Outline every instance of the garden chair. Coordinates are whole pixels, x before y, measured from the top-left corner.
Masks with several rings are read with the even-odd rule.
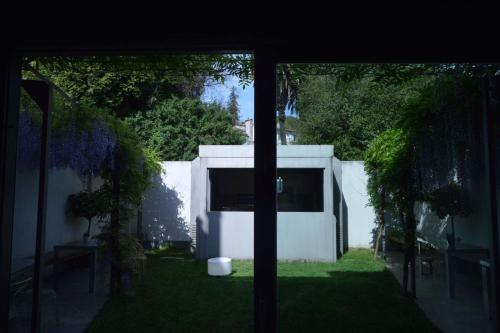
[[[29,327],[31,319],[31,309],[33,294],[33,277],[28,277],[23,279],[12,282],[10,286],[10,296],[9,317],[9,321],[17,319]],[[56,323],[59,324],[59,313],[57,303],[57,295],[53,288],[43,288],[41,292],[41,302],[43,307],[50,302],[53,306]]]
[[[135,245],[135,253],[133,256],[129,257],[129,259],[131,263],[134,268],[134,270],[137,274],[138,279],[139,281],[141,280],[143,275],[144,275],[147,257],[144,253],[144,250],[142,246],[138,241]]]
[[[434,269],[433,265],[435,257],[436,251],[435,247],[430,243],[421,238],[417,238],[417,258],[420,266],[420,270],[421,276],[428,275],[432,275]],[[428,270],[426,274],[425,267],[428,267]]]

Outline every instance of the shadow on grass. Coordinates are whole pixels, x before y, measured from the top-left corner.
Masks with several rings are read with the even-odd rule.
[[[150,254],[147,273],[141,284],[136,287],[137,292],[135,297],[116,297],[109,301],[87,331],[89,332],[253,332],[253,265],[251,261],[233,261],[235,269],[230,277],[207,277],[206,261],[159,260],[165,253]],[[344,265],[340,262],[336,264],[279,264],[282,275],[278,277],[278,308],[279,314],[278,327],[280,332],[432,332],[437,331],[411,299],[401,296],[399,286],[391,273],[379,265],[377,271],[364,271],[355,267],[353,271],[341,270],[354,265]]]

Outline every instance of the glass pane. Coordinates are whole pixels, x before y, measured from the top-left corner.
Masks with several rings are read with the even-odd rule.
[[[220,169],[209,169],[210,187],[210,211],[253,211],[254,207],[254,174],[253,169],[243,169],[222,168]]]
[[[323,177],[324,169],[319,168],[317,169],[278,169],[277,174],[277,182],[282,184],[281,188],[278,184],[278,192],[277,205],[278,211],[287,212],[319,212],[323,211]]]
[[[21,94],[18,135],[16,184],[15,195],[15,203],[12,246],[11,276],[10,291],[9,332],[31,332],[31,325],[33,286],[34,260],[36,240],[37,218],[39,174],[40,144],[41,133],[40,128],[42,114],[40,109],[22,88]]]
[[[42,76],[57,86],[54,95],[44,257],[41,298],[41,326],[43,332],[171,331],[176,332],[252,332],[253,328],[253,109],[252,55],[205,55],[192,55],[55,58],[25,59],[29,64],[22,73],[25,80]],[[11,328],[13,332],[30,330],[32,272],[37,201],[40,114],[36,115],[34,123],[26,122],[23,112],[20,123],[20,151],[36,162],[25,166],[18,161],[13,254],[13,287]]]
[[[493,326],[490,303],[492,285],[489,261],[491,256],[488,183],[485,177],[484,134],[483,77],[489,75],[490,108],[498,109],[498,65],[484,64],[278,64],[276,93],[277,179],[278,330],[282,332],[367,331],[397,332],[410,330],[430,332],[489,332]]]

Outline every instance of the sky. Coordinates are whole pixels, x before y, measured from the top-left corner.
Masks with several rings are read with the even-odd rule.
[[[254,91],[253,82],[244,89],[239,84],[238,78],[234,76],[229,76],[226,80],[224,84],[220,84],[213,86],[206,87],[201,99],[206,102],[217,101],[222,102],[223,105],[227,105],[231,89],[234,85],[237,89],[236,94],[238,95],[238,99],[237,99],[240,111],[240,121],[250,118],[254,119]]]
[[[240,112],[239,120],[243,121],[249,118],[254,119],[254,91],[253,82],[248,86],[246,86],[244,90],[243,87],[239,85],[239,79],[235,76],[229,76],[226,80],[224,84],[220,84],[206,87],[204,93],[201,98],[203,102],[210,102],[215,101],[222,102],[223,105],[227,105],[231,89],[234,85],[237,89],[238,101]],[[286,114],[288,116],[293,116],[287,107]]]

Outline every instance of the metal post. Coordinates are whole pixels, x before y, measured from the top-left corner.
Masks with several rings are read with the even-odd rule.
[[[490,242],[491,287],[492,292],[491,303],[491,311],[493,322],[493,331],[498,333],[499,325],[498,321],[500,317],[500,290],[498,283],[500,276],[499,234],[497,203],[498,198],[497,193],[496,166],[496,143],[495,134],[498,129],[497,126],[499,107],[498,103],[492,106],[492,93],[496,98],[500,97],[500,83],[497,77],[489,79],[485,78],[482,83],[483,99],[483,121],[485,165],[485,171],[486,183],[489,185],[488,190],[489,194]]]
[[[0,105],[2,109],[0,116],[0,234],[0,295],[2,295],[0,302],[0,332],[7,332],[8,328],[9,300],[9,291],[11,264],[11,253],[13,222],[15,198],[17,142],[18,129],[19,99],[21,77],[20,60],[16,55],[6,52],[1,54],[0,73]]]
[[[50,87],[47,83],[40,81],[27,80],[22,82],[22,86],[26,91],[38,105],[42,111],[41,155],[40,153],[39,176],[38,201],[37,208],[37,225],[36,236],[35,259],[35,267],[33,280],[34,284],[33,289],[32,318],[32,332],[37,333],[41,331],[41,320],[40,297],[43,284],[44,253],[45,245],[45,232],[47,204],[48,176],[49,164],[50,130],[51,102],[52,96]]]
[[[277,219],[276,196],[276,123],[276,75],[274,59],[269,51],[260,49],[255,53],[255,142],[254,147],[255,187],[254,238],[254,304],[255,310],[254,314],[255,332],[275,332],[277,327],[277,290],[276,285],[277,263]]]

